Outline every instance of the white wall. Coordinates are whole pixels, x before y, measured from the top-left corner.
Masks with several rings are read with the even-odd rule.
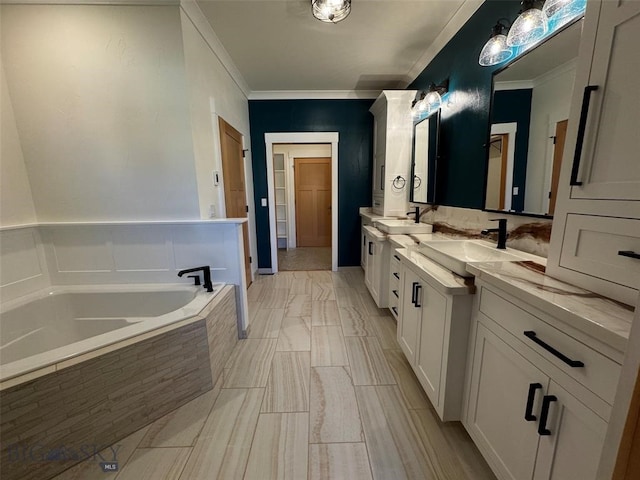
[[[6,82],[4,69],[0,63],[0,75],[1,79],[0,94],[0,220],[0,226],[4,226],[35,223],[37,218],[23,156],[8,89]]]
[[[543,78],[535,79],[532,95],[526,182],[526,190],[524,212],[546,212],[548,208],[548,196],[553,158],[553,145],[550,136],[554,135],[556,122],[569,118],[570,103],[575,75],[575,61],[572,61],[546,74]]]
[[[2,5],[1,10],[2,57],[38,220],[42,222],[59,221],[134,220],[199,218],[199,212],[179,6]]]

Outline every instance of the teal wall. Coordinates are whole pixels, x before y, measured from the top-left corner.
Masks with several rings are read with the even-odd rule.
[[[261,207],[260,198],[267,198],[267,181],[265,133],[286,132],[339,132],[338,155],[338,266],[355,266],[360,264],[360,226],[359,207],[371,205],[372,171],[373,117],[369,110],[374,100],[251,100],[249,104],[250,127],[256,218],[258,261],[258,268],[271,268],[268,207]]]
[[[487,160],[487,143],[489,133],[492,73],[499,67],[481,67],[478,63],[479,54],[497,20],[502,17],[514,20],[520,8],[520,1],[487,0],[472,17],[446,45],[408,88],[419,90],[427,89],[430,83],[438,83],[449,77],[450,104],[442,108],[438,184],[436,204],[480,209],[484,207],[485,172]]]

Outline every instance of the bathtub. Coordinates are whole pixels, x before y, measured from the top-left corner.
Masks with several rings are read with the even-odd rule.
[[[4,304],[0,307],[0,381],[4,381],[75,357],[167,326],[195,316],[220,292],[224,284],[218,283],[213,285],[213,292],[206,292],[202,287],[167,284],[68,286],[52,287]]]

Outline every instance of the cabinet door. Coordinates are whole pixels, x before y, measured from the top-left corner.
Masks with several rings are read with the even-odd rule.
[[[403,268],[403,273],[402,278],[403,283],[402,294],[402,304],[401,317],[398,323],[397,335],[397,339],[406,357],[411,365],[415,365],[417,344],[420,331],[420,324],[422,311],[421,306],[422,296],[421,287],[423,283],[415,273],[409,269]]]
[[[447,308],[447,298],[424,282],[421,300],[422,312],[420,333],[415,372],[429,398],[436,408],[439,404],[439,399],[445,331]]]
[[[367,249],[367,236],[363,229],[361,232],[361,266],[365,269],[368,252]]]
[[[533,476],[538,443],[537,420],[526,421],[525,416],[530,390],[533,394],[531,413],[538,418],[543,393],[547,388],[549,381],[548,377],[496,335],[479,322],[477,331],[466,425],[468,430],[487,460],[502,479],[529,480]],[[535,384],[542,386],[535,390]]]
[[[539,480],[595,480],[607,427],[607,423],[568,392],[552,381],[547,394],[556,400],[549,402],[549,413],[546,426],[550,434],[545,436],[541,436],[539,446],[534,479]]]
[[[384,190],[385,168],[386,146],[386,132],[387,128],[386,113],[386,109],[374,117],[374,164],[372,192],[375,195],[381,195]]]
[[[599,87],[592,94],[589,116],[584,138],[584,148],[582,153],[580,174],[578,178],[584,185],[572,187],[571,198],[634,200],[640,200],[640,164],[637,157],[640,147],[640,90],[637,85],[640,74],[640,57],[637,50],[640,43],[640,1],[602,1],[588,85]],[[587,86],[578,81],[575,88],[583,88]],[[595,4],[589,6],[595,10],[599,6]]]

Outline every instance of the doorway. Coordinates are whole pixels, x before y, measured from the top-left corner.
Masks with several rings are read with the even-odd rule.
[[[556,123],[555,134],[553,137],[554,142],[553,153],[553,163],[551,177],[551,182],[549,194],[549,205],[547,215],[554,215],[560,171],[563,154],[568,124],[568,120],[564,120]]]
[[[281,269],[330,269],[337,272],[338,244],[337,212],[338,200],[337,192],[338,132],[296,132],[292,133],[265,133],[268,197],[270,234],[271,269],[261,269],[263,273],[275,273]],[[303,202],[303,211],[309,211],[308,204],[322,205],[324,215],[320,218],[309,215],[300,216],[295,202]],[[302,191],[296,192],[296,177],[302,171]],[[309,242],[317,242],[316,236],[321,237],[323,246],[303,246]],[[298,222],[302,223],[302,246],[298,245]],[[323,178],[323,186],[316,185],[316,174]],[[294,266],[285,265],[278,266],[284,260],[291,259]],[[286,205],[283,205],[283,182],[287,185],[285,196]],[[291,149],[283,155],[282,145],[286,145]],[[309,150],[304,154],[299,154],[299,149],[305,147]],[[310,236],[306,231],[308,227],[315,233]]]

